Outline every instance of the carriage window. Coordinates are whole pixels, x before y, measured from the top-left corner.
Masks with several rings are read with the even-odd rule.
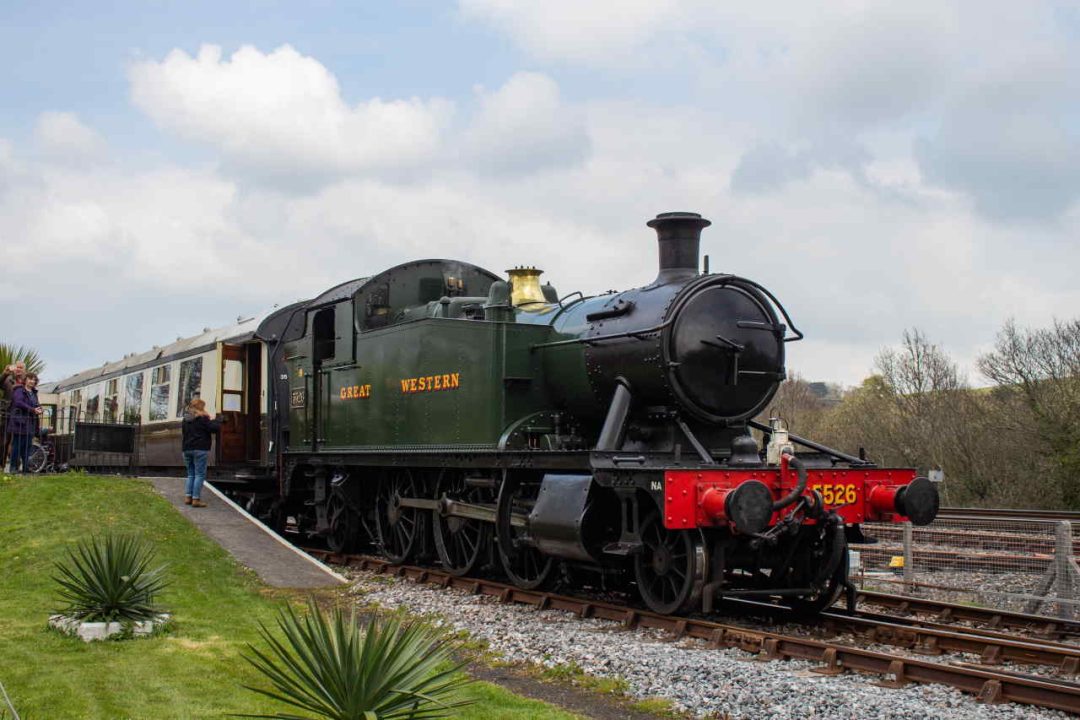
[[[227,359],[224,364],[223,379],[223,390],[228,391],[242,391],[243,387],[243,364],[240,360]]]
[[[103,408],[103,421],[107,423],[112,423],[116,422],[119,403],[119,379],[107,380]]]
[[[228,412],[243,412],[244,364],[240,360],[230,359],[225,359],[222,377],[222,410]]]
[[[170,385],[170,366],[166,365],[155,368],[152,372],[149,419],[152,421],[157,420],[164,420],[168,418],[168,404]]]
[[[191,359],[180,363],[179,388],[176,410],[176,417],[182,416],[184,409],[190,401],[200,395],[202,367],[202,357]]]
[[[101,409],[101,384],[96,384],[87,388],[86,395],[84,418],[83,419],[89,422],[96,422],[100,420],[99,413]]]
[[[125,380],[125,392],[123,422],[130,424],[136,424],[141,422],[141,415],[143,396],[143,390],[144,374],[140,372],[136,374],[128,376]]]

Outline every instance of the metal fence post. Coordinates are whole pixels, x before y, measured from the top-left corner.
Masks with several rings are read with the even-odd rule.
[[[1058,599],[1058,617],[1070,619],[1075,616],[1077,584],[1080,580],[1077,576],[1076,563],[1073,554],[1071,523],[1063,520],[1057,523],[1055,531],[1055,542],[1054,559],[1056,583],[1056,595]]]
[[[903,522],[903,576],[905,593],[914,593],[913,544],[913,527],[911,522]]]

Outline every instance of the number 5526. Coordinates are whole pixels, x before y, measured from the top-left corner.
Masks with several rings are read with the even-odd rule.
[[[825,505],[839,505],[854,504],[857,500],[857,490],[855,485],[816,485],[811,488],[821,493]]]

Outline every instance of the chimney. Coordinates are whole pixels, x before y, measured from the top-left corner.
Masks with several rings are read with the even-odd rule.
[[[701,231],[712,223],[699,214],[690,212],[669,212],[660,214],[646,224],[657,231],[659,246],[659,272],[657,283],[666,283],[677,279],[696,276],[698,272],[699,251]]]

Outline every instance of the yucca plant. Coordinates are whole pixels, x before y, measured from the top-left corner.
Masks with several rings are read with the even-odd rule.
[[[309,720],[313,717],[334,720],[424,720],[447,717],[456,709],[470,703],[457,697],[457,691],[471,680],[459,673],[462,666],[451,661],[456,644],[423,625],[373,617],[361,622],[353,612],[347,616],[340,608],[326,614],[312,602],[306,615],[299,615],[287,605],[276,618],[281,639],[261,624],[259,632],[269,649],[263,651],[251,644],[245,657],[270,683],[274,689],[244,687],[315,715],[276,714],[272,715],[242,715],[246,717]]]
[[[80,541],[74,550],[68,550],[66,562],[55,563],[58,573],[53,579],[60,584],[60,598],[68,603],[61,611],[64,615],[80,620],[95,622],[135,622],[154,619],[163,610],[157,605],[156,598],[167,584],[164,566],[152,567],[156,555],[151,545],[134,536],[109,534]]]
[[[37,351],[32,348],[0,342],[0,373],[8,366],[22,360],[26,366],[26,372],[40,374],[45,370],[45,364]]]

